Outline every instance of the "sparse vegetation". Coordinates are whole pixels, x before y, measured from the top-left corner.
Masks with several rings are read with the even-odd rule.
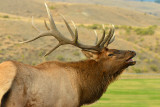
[[[57,59],[60,61],[64,61],[66,59],[62,56],[57,56]]]
[[[75,56],[80,56],[80,53],[77,51],[72,54]]]
[[[140,42],[143,42],[144,40],[144,38],[140,38]]]
[[[151,70],[154,70],[152,71],[156,72],[158,71],[158,67],[156,65],[152,65],[150,66]]]
[[[6,37],[9,39],[11,39],[11,36],[9,35]]]
[[[4,15],[3,18],[9,18],[9,16],[8,15]]]
[[[79,27],[84,27],[85,29],[85,25],[84,24],[80,24]]]
[[[138,43],[140,47],[142,46],[143,48],[139,50],[139,46],[138,48],[135,44],[134,48],[137,53],[138,53],[135,60],[140,64],[140,66],[136,66],[128,70],[127,72],[141,73],[150,72],[156,72],[160,69],[158,65],[157,67],[159,60],[159,56],[155,57],[155,55],[153,58],[152,54],[149,54],[150,58],[148,58],[147,51],[151,52],[151,53],[155,51],[158,53],[160,51],[158,47],[159,45],[159,37],[156,37],[155,42],[155,47],[152,43],[152,45],[147,45],[143,46],[148,39],[143,36],[136,35],[132,36],[130,36],[134,34],[134,30],[137,28],[143,29],[143,27],[135,27],[119,25],[115,27],[117,27],[116,33],[129,42],[131,42],[138,45]],[[84,58],[80,57],[80,53],[77,51],[73,51],[71,55],[73,56],[69,59],[67,56],[65,59],[63,55],[53,56],[53,60],[56,59],[62,61],[71,61],[84,60],[82,59]],[[7,34],[3,39],[3,40],[1,43],[1,48],[4,44],[8,45],[9,44],[8,41],[12,41],[12,37],[14,36],[10,35]],[[12,50],[9,49],[11,48],[21,48],[21,49],[27,45],[25,44],[14,44],[14,47],[13,46],[11,47],[7,50],[3,50],[3,52],[1,52],[1,55],[5,55],[3,54],[7,52]],[[27,57],[26,55],[23,59],[20,55],[18,58],[13,58],[16,59],[20,59],[18,60],[22,62],[22,61],[27,60],[27,62],[33,63],[31,62],[33,61],[28,61]],[[41,58],[45,53],[47,51],[43,51],[43,50],[41,51],[37,51],[37,56]],[[96,26],[96,30],[99,30],[102,34],[101,30],[103,30],[99,27],[103,27],[102,26],[98,24],[94,24],[93,26]],[[159,27],[154,25],[154,26],[145,27],[148,28],[155,29],[159,29]],[[80,26],[86,28],[88,28],[88,26],[84,24],[82,24],[78,26]],[[45,61],[47,61],[51,59],[49,56]],[[33,62],[37,64],[41,62],[39,61],[35,61],[36,62]],[[105,25],[106,28],[105,29],[109,28],[109,25]],[[22,41],[27,39],[23,39],[21,40],[16,40],[18,41]],[[131,34],[127,34],[128,30],[130,33]],[[31,50],[29,49],[25,50],[27,51]],[[91,26],[90,29],[92,28]],[[156,60],[157,62],[155,62]],[[106,31],[107,33],[107,30]],[[11,46],[11,43],[10,44]]]
[[[39,52],[39,56],[44,56],[45,53],[44,50],[42,50]]]
[[[97,29],[101,28],[100,25],[96,24],[91,25],[87,26],[89,29]]]
[[[119,26],[117,25],[115,25],[115,29],[119,29]]]
[[[115,27],[118,29],[124,29],[126,33],[126,34],[130,34],[132,30],[132,27],[130,26],[124,25],[119,26]]]
[[[81,27],[88,28],[88,29],[92,29],[97,30],[95,29],[100,30],[102,29],[102,25],[100,24],[94,24],[86,26],[87,25],[80,24],[82,25],[78,25]],[[108,26],[110,25],[104,25],[106,31],[107,30],[110,28]]]
[[[155,26],[149,26],[151,27],[142,28],[138,27],[140,28],[135,28],[135,30],[133,31],[135,31],[137,35],[153,35],[155,32]]]
[[[4,51],[0,50],[0,54],[4,53],[2,52]]]
[[[148,59],[144,59],[144,62],[149,63],[150,63],[150,60]]]
[[[56,9],[52,4],[50,7],[49,5],[49,9],[53,10]]]
[[[133,67],[132,70],[136,73],[142,73],[142,69]]]

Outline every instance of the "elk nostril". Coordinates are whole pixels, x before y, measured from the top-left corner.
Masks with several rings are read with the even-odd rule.
[[[129,51],[133,54],[136,55],[136,52],[134,51]]]
[[[135,51],[127,50],[132,53],[137,53]]]

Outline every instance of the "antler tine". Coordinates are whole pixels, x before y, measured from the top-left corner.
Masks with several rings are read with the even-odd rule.
[[[71,28],[65,18],[62,14],[60,14],[62,17],[64,21],[66,26],[70,33],[72,37],[73,40],[74,38],[74,34]]]
[[[109,43],[110,45],[115,39],[115,35],[113,35],[113,36]]]
[[[104,46],[104,47],[108,47],[108,45],[109,45],[111,40],[114,35],[115,28],[113,24],[112,26],[111,30],[112,28],[110,35],[109,33],[108,38]]]
[[[109,34],[106,36],[101,44],[101,47],[103,47],[105,46],[103,45],[108,46],[108,43],[112,37],[114,32],[114,28],[110,28]]]
[[[100,40],[98,41],[97,46],[100,46],[103,41],[105,37],[105,33],[106,35],[104,24],[102,25],[103,29],[103,34]]]
[[[47,30],[51,30],[50,29],[47,24],[46,20],[44,20],[44,23]]]
[[[63,44],[60,44],[59,42],[59,44],[49,51],[44,55],[44,57],[49,55],[50,54],[55,50]]]
[[[46,11],[47,9],[48,17],[50,22],[51,30],[57,29],[54,21],[51,14],[50,15],[50,11],[46,3],[45,2]]]
[[[38,39],[39,38],[47,36],[51,36],[53,35],[49,32],[44,32],[40,34],[36,37],[30,40],[25,41],[21,42],[18,43],[28,43]]]
[[[35,25],[34,22],[34,17],[32,15],[32,26],[36,31],[41,32]]]
[[[96,30],[94,30],[95,36],[96,37],[95,41],[95,45],[97,45],[98,41],[98,36]]]
[[[74,21],[71,20],[72,23],[75,29],[75,31],[74,40],[73,40],[75,44],[78,40],[78,31],[76,26],[74,22]]]

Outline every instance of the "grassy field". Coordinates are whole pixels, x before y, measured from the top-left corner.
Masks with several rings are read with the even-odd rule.
[[[107,92],[105,93],[97,103],[90,105],[89,106],[90,107],[160,107],[160,79],[122,79],[120,80],[119,80],[110,85]],[[87,106],[85,106],[85,107],[89,107]]]

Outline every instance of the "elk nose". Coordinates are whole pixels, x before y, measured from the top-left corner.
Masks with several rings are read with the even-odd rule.
[[[137,53],[134,51],[128,50],[130,53],[135,54]]]

